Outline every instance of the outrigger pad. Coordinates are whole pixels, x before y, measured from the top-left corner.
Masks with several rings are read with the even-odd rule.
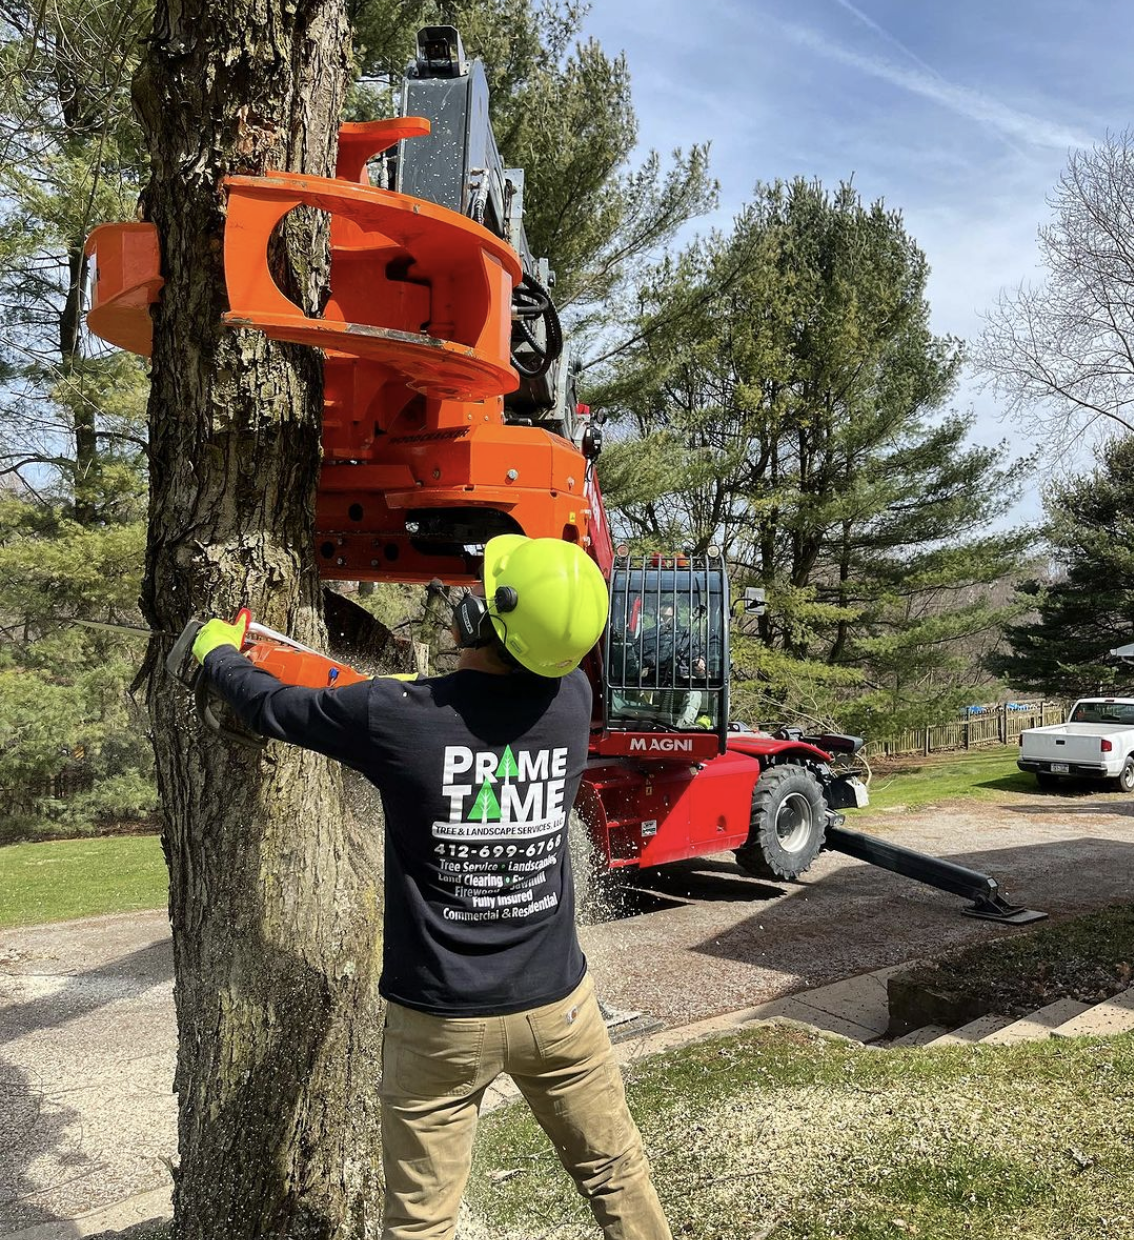
[[[998,896],[978,899],[971,907],[962,910],[966,916],[1008,924],[1022,925],[1046,919],[1050,916],[1044,912],[1011,905]]]

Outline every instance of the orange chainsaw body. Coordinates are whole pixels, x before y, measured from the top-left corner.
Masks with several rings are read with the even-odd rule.
[[[288,685],[317,689],[345,686],[367,680],[367,676],[338,661],[316,652],[300,649],[264,637],[250,636],[240,652],[259,668],[270,673]]]

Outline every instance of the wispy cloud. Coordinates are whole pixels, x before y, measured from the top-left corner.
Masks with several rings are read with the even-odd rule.
[[[861,23],[884,40],[901,51],[909,59],[937,80],[944,80],[937,71],[898,39],[848,0],[833,0],[833,2],[851,14]]]
[[[976,123],[1014,146],[1018,144],[1063,150],[1091,145],[1093,138],[1065,125],[1012,108],[986,94],[949,82],[847,0],[834,1],[908,57],[915,67],[908,68],[881,57],[865,55],[833,42],[810,28],[788,23],[782,27],[796,42],[819,54],[930,101]]]

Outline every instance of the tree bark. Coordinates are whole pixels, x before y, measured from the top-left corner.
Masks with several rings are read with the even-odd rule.
[[[344,811],[340,774],[313,753],[273,744],[263,754],[231,747],[203,728],[183,691],[155,663],[147,695],[167,826],[163,841],[170,870],[178,1026],[179,1165],[174,1179],[175,1234],[181,1240],[361,1237],[377,1234],[377,1049],[380,1037],[375,983],[379,964],[377,830],[353,830]],[[164,288],[154,318],[149,540],[142,606],[154,628],[177,632],[191,616],[230,615],[247,603],[257,618],[314,646],[323,640],[320,591],[312,550],[322,410],[321,364],[314,351],[223,328],[224,175],[281,169],[331,175],[347,75],[348,35],[342,0],[157,0],[153,40],[134,86],[153,164],[144,204],[161,237]],[[288,225],[273,261],[277,279],[310,313],[325,292],[328,258],[324,221],[311,215]]]
[[[85,526],[93,524],[97,516],[97,504],[93,501],[97,490],[98,460],[97,429],[93,406],[76,404],[74,411],[74,433],[75,455],[73,483],[74,517],[78,524]],[[60,316],[59,333],[60,374],[65,379],[73,375],[81,354],[82,324],[82,293],[87,271],[87,261],[84,254],[82,241],[68,247],[67,255],[69,282]]]

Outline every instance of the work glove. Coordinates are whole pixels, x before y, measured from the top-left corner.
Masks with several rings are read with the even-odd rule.
[[[238,613],[234,621],[230,622],[215,618],[203,624],[192,645],[192,656],[202,664],[209,653],[220,646],[229,645],[239,651],[243,645],[250,620],[250,613],[247,608],[243,608]]]

